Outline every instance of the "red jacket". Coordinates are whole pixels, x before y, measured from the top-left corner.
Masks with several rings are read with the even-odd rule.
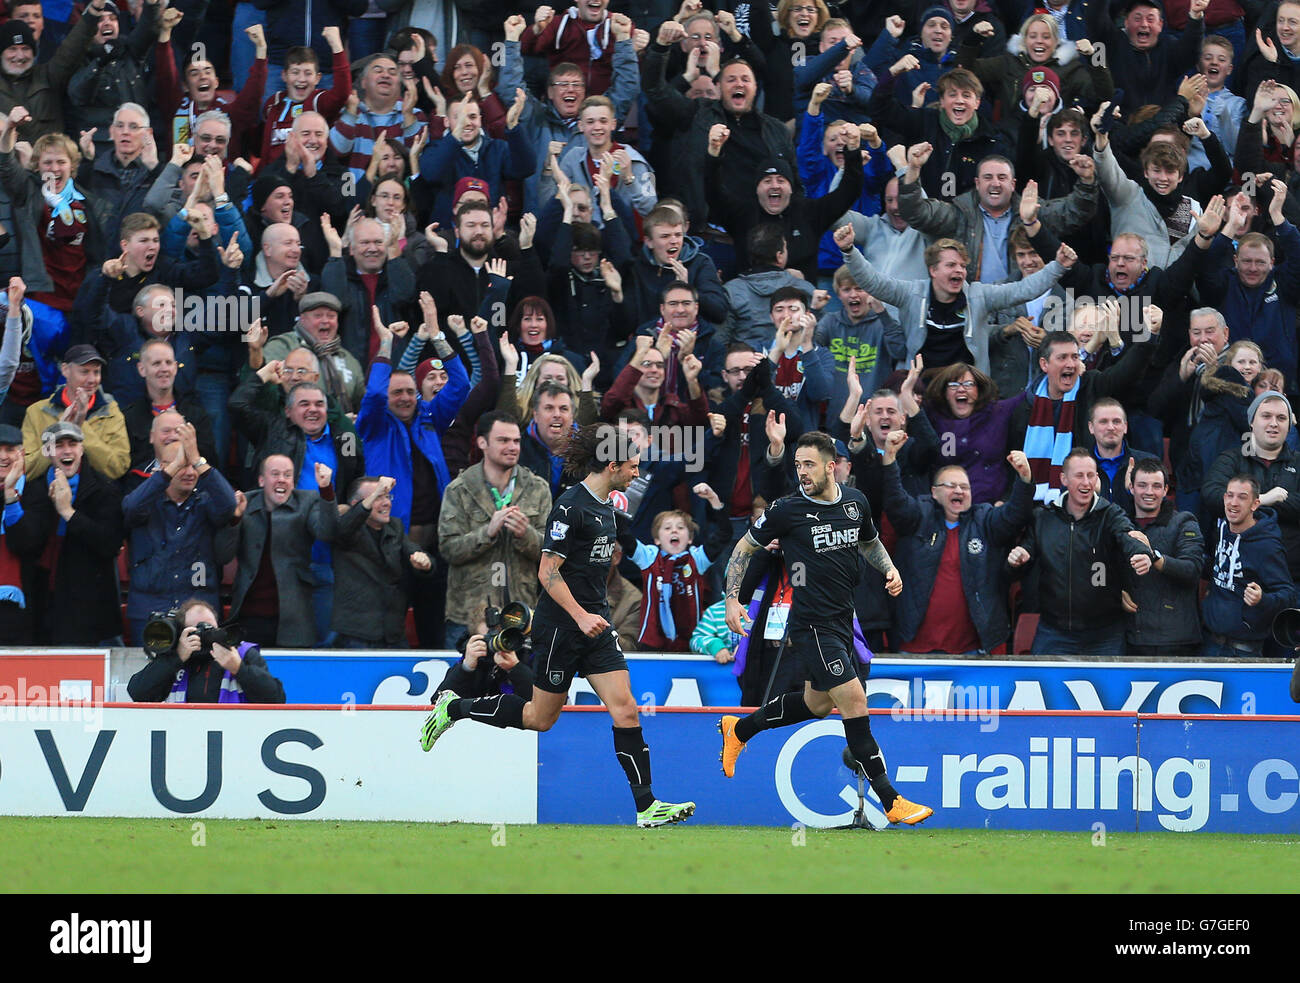
[[[316,112],[324,116],[328,125],[332,126],[345,106],[352,89],[351,71],[346,52],[334,53],[331,68],[333,83],[329,90],[316,89],[301,104],[289,105],[288,94],[282,90],[267,100],[262,110],[262,118],[264,122],[259,169],[283,155],[286,140],[295,119],[303,112]]]
[[[675,394],[661,391],[661,401],[656,404],[652,424],[656,426],[709,426],[707,398],[701,385],[698,398],[684,401]],[[619,374],[603,398],[601,404],[601,418],[611,422],[623,408],[630,407],[645,410],[645,405],[636,394],[636,387],[642,375],[641,370],[629,362]]]
[[[615,42],[608,13],[597,27],[597,39],[601,49],[600,58],[591,62],[587,31],[594,25],[579,19],[577,7],[569,7],[564,14],[554,16],[539,36],[534,25],[530,25],[521,36],[520,45],[522,54],[545,56],[550,67],[569,61],[582,69],[588,96],[606,93],[612,82],[612,59]]]

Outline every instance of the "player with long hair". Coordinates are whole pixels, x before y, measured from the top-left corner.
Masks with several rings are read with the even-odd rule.
[[[693,814],[695,802],[673,803],[657,801],[651,789],[650,753],[642,734],[627,667],[616,630],[611,626],[606,584],[616,544],[629,555],[637,548],[625,516],[611,503],[611,491],[624,491],[639,474],[639,452],[634,442],[612,425],[600,422],[577,430],[565,451],[565,467],[572,477],[582,479],[558,497],[548,517],[539,572],[543,592],[532,622],[534,689],[529,702],[514,694],[465,700],[448,691],[440,695],[422,730],[422,745],[426,751],[458,720],[468,718],[497,727],[547,731],[558,719],[575,672],[585,677],[612,716],[614,752],[626,774],[636,803],[637,826],[652,827],[681,821]]]

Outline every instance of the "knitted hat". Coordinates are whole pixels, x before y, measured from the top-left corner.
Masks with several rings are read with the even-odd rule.
[[[1059,105],[1061,98],[1059,76],[1052,69],[1044,67],[1035,67],[1026,72],[1021,83],[1021,96],[1023,100],[1028,89],[1032,86],[1045,85],[1052,89]]]
[[[793,183],[793,173],[788,161],[774,157],[765,161],[760,165],[756,180],[761,181],[765,176],[776,174]]]
[[[38,48],[35,36],[31,28],[21,20],[8,20],[0,30],[0,50],[19,45],[27,45],[34,53]]]
[[[471,176],[466,176],[457,181],[453,191],[452,205],[453,211],[462,196],[469,191],[476,191],[481,193],[491,202],[490,188],[487,182],[480,178]]]
[[[255,211],[260,212],[271,195],[278,188],[284,186],[291,187],[288,181],[274,174],[264,173],[253,182],[251,189],[252,202]]]
[[[931,19],[936,17],[940,17],[948,21],[950,28],[955,29],[955,20],[951,11],[944,6],[936,5],[926,9],[922,14],[918,21],[918,27],[923,27],[926,22]]]
[[[445,369],[442,360],[437,358],[425,358],[418,364],[414,374],[416,384],[417,392],[422,392],[423,381],[433,369]]]
[[[1280,400],[1286,404],[1288,411],[1288,419],[1293,421],[1294,417],[1291,405],[1286,397],[1281,393],[1271,390],[1260,394],[1251,403],[1248,410],[1248,421],[1252,426],[1257,411],[1262,404],[1268,400]]]

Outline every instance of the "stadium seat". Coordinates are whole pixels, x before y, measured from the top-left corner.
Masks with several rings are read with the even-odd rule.
[[[1039,618],[1038,613],[1023,613],[1017,621],[1014,634],[1013,651],[1016,655],[1031,653],[1032,643],[1038,626]]]

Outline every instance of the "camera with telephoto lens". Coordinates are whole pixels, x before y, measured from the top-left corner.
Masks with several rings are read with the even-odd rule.
[[[146,653],[151,659],[172,650],[176,645],[184,628],[179,608],[174,608],[169,611],[151,613],[142,631],[141,643]]]
[[[185,628],[179,607],[166,612],[155,612],[150,615],[142,632],[141,644],[149,657],[153,658],[175,649]],[[195,626],[201,646],[195,655],[204,658],[211,658],[213,643],[233,648],[242,642],[242,633],[238,625],[233,624],[220,627],[203,621]]]
[[[514,652],[522,647],[531,628],[532,610],[523,602],[513,602],[500,609],[490,606],[485,608],[484,619],[488,630],[485,636],[485,642],[489,653]]]

